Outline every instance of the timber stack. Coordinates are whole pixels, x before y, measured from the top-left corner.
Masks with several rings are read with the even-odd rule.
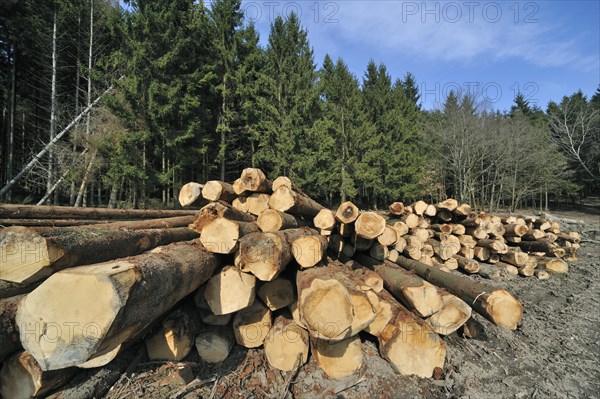
[[[36,397],[57,391],[83,368],[104,367],[134,343],[143,341],[150,361],[179,361],[195,350],[204,362],[217,363],[226,359],[234,345],[263,349],[267,362],[275,369],[293,373],[311,357],[331,379],[356,373],[363,365],[362,341],[369,335],[378,341],[380,353],[398,373],[428,378],[443,371],[446,354],[445,336],[461,329],[468,338],[473,311],[497,325],[515,331],[524,312],[521,303],[509,292],[482,280],[533,276],[542,280],[568,271],[568,261],[575,261],[580,238],[577,233],[562,232],[557,223],[534,217],[500,216],[475,211],[451,198],[436,204],[393,202],[386,212],[362,211],[350,201],[333,210],[320,205],[283,176],[270,181],[260,169],[247,168],[235,182],[187,183],[179,193],[183,211],[148,211],[19,206],[0,206],[0,218],[7,227],[0,230],[1,265],[0,270],[0,394],[4,397]]]

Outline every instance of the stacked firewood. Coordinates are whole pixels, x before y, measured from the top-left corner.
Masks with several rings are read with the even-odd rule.
[[[545,279],[554,273],[567,273],[567,260],[575,260],[580,237],[575,233],[562,233],[558,225],[541,219],[474,213],[468,205],[449,199],[438,204],[394,202],[387,212],[360,211],[352,202],[344,202],[335,211],[325,208],[297,188],[286,176],[271,181],[258,169],[249,168],[232,184],[219,181],[186,184],[178,196],[183,207],[202,207],[190,215],[69,227],[10,227],[0,231],[2,256],[0,274],[0,361],[5,361],[0,372],[0,394],[6,397],[42,396],[64,384],[81,368],[101,367],[112,361],[120,351],[143,338],[150,360],[181,360],[194,349],[205,362],[223,362],[235,344],[248,348],[263,347],[267,362],[281,371],[296,371],[311,355],[327,375],[336,379],[356,372],[364,361],[361,341],[368,333],[378,340],[380,353],[399,374],[430,377],[443,371],[447,347],[442,337],[461,329],[467,338],[477,331],[472,309],[499,326],[515,330],[523,314],[522,304],[510,293],[469,276],[475,274],[494,279],[518,275]],[[35,217],[38,213],[20,209],[17,217]],[[0,213],[5,218],[17,215],[6,209]]]

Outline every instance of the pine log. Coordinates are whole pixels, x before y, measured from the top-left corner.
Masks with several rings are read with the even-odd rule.
[[[562,259],[545,257],[535,256],[534,258],[538,265],[543,269],[554,273],[563,274],[568,272],[569,268],[568,263]]]
[[[313,221],[314,226],[319,229],[332,231],[336,225],[336,221],[335,214],[332,210],[328,209],[321,209],[314,218]]]
[[[404,212],[404,204],[401,202],[394,202],[390,205],[389,206],[389,210],[390,214],[398,216],[402,215]]]
[[[44,230],[55,227],[64,227],[85,226],[89,225],[102,224],[106,223],[106,220],[80,219],[27,219],[12,218],[8,219],[0,219],[0,227],[23,226],[34,228],[37,230]]]
[[[292,190],[299,192],[301,192],[300,188],[295,186],[290,178],[286,176],[278,176],[272,183],[272,190],[274,191],[278,189],[279,187],[284,186]]]
[[[407,246],[407,242],[405,237],[399,237],[395,245],[394,246],[394,251],[395,249],[398,253],[402,253],[406,247]]]
[[[258,290],[258,295],[263,302],[270,310],[274,311],[288,306],[295,302],[294,294],[295,290],[290,280],[283,278],[277,278],[277,279],[263,283]]]
[[[313,219],[324,207],[306,195],[298,193],[284,186],[278,188],[271,196],[269,202],[269,206],[273,209],[311,219]]]
[[[514,223],[512,224],[506,224],[504,225],[505,229],[505,233],[504,236],[507,237],[521,237],[526,234],[529,230],[527,226],[523,224],[518,224]]]
[[[231,313],[223,315],[215,315],[212,311],[205,297],[204,293],[206,285],[203,285],[195,292],[193,297],[196,307],[199,308],[199,315],[203,323],[208,325],[223,326],[228,324],[231,320],[232,315]]]
[[[490,252],[489,248],[486,248],[477,246],[473,248],[474,258],[475,258],[480,261],[486,261],[488,258],[489,260]]]
[[[241,177],[235,180],[233,187],[235,194],[241,195],[247,192],[254,192],[267,193],[271,192],[272,185],[265,175],[262,170],[255,168],[247,168],[242,171]]]
[[[397,230],[390,226],[386,226],[383,233],[377,237],[377,241],[382,245],[387,246],[392,246],[397,242],[398,238],[398,234]]]
[[[348,201],[341,204],[336,211],[335,216],[337,221],[341,223],[348,224],[355,222],[359,215],[359,211],[358,207],[351,202]]]
[[[469,235],[473,237],[478,240],[485,239],[486,239],[488,235],[487,230],[480,226],[478,227],[467,227],[465,233],[467,235]]]
[[[0,396],[4,398],[9,398],[14,399],[40,397],[53,390],[67,383],[74,373],[75,369],[71,368],[49,371],[42,370],[34,358],[28,352],[21,352],[14,355],[5,362],[0,372]]]
[[[474,259],[474,250],[475,249],[463,246],[460,248],[459,255],[471,260]]]
[[[316,362],[328,377],[333,378],[342,378],[354,374],[362,365],[363,354],[361,340],[357,335],[337,342],[333,342],[311,337],[311,350]]]
[[[452,234],[457,236],[461,236],[465,234],[466,234],[466,227],[461,224],[450,224],[450,225],[452,228]]]
[[[423,246],[422,242],[416,238],[412,236],[404,236],[407,244],[405,248],[403,253],[407,254],[409,256],[413,259],[420,259],[422,255],[421,251]]]
[[[264,232],[270,232],[288,229],[297,228],[306,225],[306,223],[292,215],[272,209],[268,209],[259,214],[257,221],[258,227]]]
[[[272,312],[258,300],[250,306],[239,311],[235,316],[233,322],[233,328],[236,341],[238,344],[247,348],[256,348],[262,346],[272,326]]]
[[[389,291],[401,302],[410,309],[415,311],[419,316],[424,317],[430,316],[439,310],[442,304],[441,297],[438,292],[438,288],[412,273],[388,261],[382,262],[376,260],[366,255],[358,254],[354,256],[358,263],[375,271],[383,279],[385,288]]]
[[[212,326],[207,326],[196,336],[195,345],[198,354],[203,361],[209,363],[219,363],[225,360],[228,356],[235,342],[233,332],[230,328],[220,328]]]
[[[231,202],[236,196],[232,185],[228,183],[222,181],[214,180],[210,180],[212,181],[207,181],[202,189],[202,197],[208,201],[214,202],[219,201]]]
[[[43,370],[53,370],[81,364],[111,351],[125,341],[133,338],[180,300],[195,290],[212,276],[218,264],[218,259],[204,249],[200,243],[187,242],[171,244],[140,255],[108,262],[64,270],[55,274],[26,296],[17,312],[16,322],[20,327],[21,341],[24,347],[38,362]],[[61,339],[57,339],[55,345],[49,346],[44,343],[55,334],[59,334]],[[61,330],[70,334],[60,334]]]
[[[517,269],[520,276],[526,277],[530,277],[534,275],[537,264],[535,263],[529,263]]]
[[[319,234],[314,230],[304,227],[305,228],[291,229],[266,233],[259,232],[250,234],[244,237],[240,240],[239,249],[236,255],[236,263],[243,271],[252,273],[259,279],[263,281],[270,281],[276,278],[285,268],[293,258],[293,252],[291,246],[292,242],[301,237]]]
[[[405,308],[392,297],[385,289],[378,295],[391,305],[392,318],[378,336],[380,352],[396,371],[403,375],[414,375],[425,378],[432,377],[435,367],[443,368],[446,354],[446,345],[427,323]],[[448,274],[444,272],[438,271],[439,273]]]
[[[428,229],[420,228],[414,228],[410,230],[410,234],[418,239],[422,242],[425,243],[430,237],[430,232]]]
[[[387,301],[379,295],[383,290],[383,289],[377,292],[371,290],[366,292],[366,293],[370,300],[376,315],[374,319],[364,330],[366,332],[376,337],[378,337],[390,321],[393,315],[392,312],[393,304]]]
[[[482,223],[482,221],[478,214],[470,214],[467,218],[459,222],[464,226],[467,227],[479,227]]]
[[[419,261],[428,265],[433,265],[433,261],[431,257],[426,255],[422,255]]]
[[[149,359],[152,361],[180,361],[188,355],[194,344],[194,339],[198,330],[199,322],[197,313],[193,307],[184,306],[175,310],[162,320],[156,330],[145,338],[145,344]]]
[[[292,371],[304,364],[308,360],[309,346],[309,336],[307,331],[299,326],[288,316],[278,316],[275,320],[264,342],[264,349],[267,360],[272,367],[282,371]]]
[[[482,339],[485,335],[485,330],[483,325],[473,317],[471,317],[466,322],[461,330],[461,334],[464,338],[475,339]]]
[[[207,204],[208,202],[202,195],[203,185],[195,182],[191,182],[182,186],[179,192],[178,198],[180,203],[182,207],[201,207]]]
[[[475,248],[477,244],[474,238],[470,235],[462,235],[458,237],[460,245],[469,247],[474,248]]]
[[[435,253],[432,245],[425,243],[422,250],[422,255],[425,256],[432,258],[431,257],[435,256]]]
[[[263,193],[254,193],[244,198],[248,206],[247,212],[253,215],[258,216],[264,211],[269,209],[269,203],[270,195]],[[240,200],[245,197],[239,197]]]
[[[501,266],[484,263],[479,263],[479,269],[478,274],[482,277],[487,279],[494,280],[510,278],[515,275],[508,269]],[[518,271],[515,267],[516,274],[518,274]]]
[[[430,227],[431,229],[435,231],[444,233],[451,234],[453,230],[453,227],[449,224],[432,224]]]
[[[372,290],[376,293],[380,292],[384,287],[384,283],[383,279],[380,275],[373,271],[365,267],[353,260],[346,263],[345,266],[349,267],[353,270],[353,274],[365,284],[365,287],[359,287],[365,291]]]
[[[259,229],[255,222],[243,222],[222,218],[217,218],[203,227],[200,240],[209,252],[224,254],[229,254],[234,252],[237,248],[241,238],[251,233],[258,232]]]
[[[403,221],[395,220],[389,220],[388,223],[390,225],[397,231],[399,237],[408,234],[409,230],[410,230],[408,226]]]
[[[471,206],[465,203],[458,205],[454,211],[453,211],[456,215],[463,216],[468,216],[471,212]]]
[[[190,228],[196,232],[201,233],[204,227],[209,223],[218,218],[225,218],[231,220],[245,222],[252,222],[256,220],[254,216],[238,210],[226,203],[221,201],[222,202],[213,202],[203,207],[197,214],[193,223]]]
[[[143,220],[123,221],[118,221],[106,223],[104,222],[87,226],[88,227],[98,229],[132,230],[161,229],[183,227],[187,227],[195,221],[195,216],[190,215],[188,216],[184,216],[165,218],[160,218]]]
[[[444,288],[466,302],[478,312],[496,324],[510,329],[515,330],[523,314],[523,307],[519,301],[507,291],[502,289],[497,289],[464,277],[438,270],[433,267],[424,264],[401,256],[396,263],[405,268],[414,272],[431,283],[439,287]]]
[[[537,229],[530,229],[525,234],[521,236],[522,240],[527,241],[536,241],[545,237],[545,232],[541,230]]]
[[[0,300],[0,363],[6,358],[22,348],[19,336],[19,331],[15,319],[19,303],[21,302],[25,295],[16,296]]]
[[[326,252],[328,245],[328,239],[322,235],[308,235],[306,236],[301,236],[295,239],[291,243],[291,247],[294,258],[299,265],[303,268],[313,267],[322,261],[326,256]]]
[[[444,292],[440,294],[441,296],[442,304],[439,310],[428,318],[426,320],[435,332],[441,335],[448,335],[454,332],[464,325],[469,318],[471,317],[472,311],[471,307],[461,299],[447,292]]]
[[[249,204],[247,201],[245,196],[239,196],[232,201],[232,207],[237,210],[244,213],[248,213],[249,215]]]
[[[501,268],[502,269],[507,273],[514,276],[518,275],[518,267],[499,261],[492,264],[495,267]]]
[[[16,283],[0,280],[0,299],[9,298],[11,297],[28,293],[32,291],[41,283],[41,281],[31,284],[22,284]]]
[[[160,218],[195,215],[196,211],[190,210],[150,210],[128,209],[91,208],[75,207],[51,206],[26,205],[4,204],[0,207],[0,218],[47,219],[81,219],[104,220],[109,219],[126,220],[139,219]]]
[[[185,241],[197,238],[198,234],[186,228],[182,228],[128,231],[124,230],[85,228],[58,229],[40,232],[20,227],[4,228],[0,248],[3,255],[0,279],[21,284],[28,284],[44,279],[60,270],[80,265],[96,263],[127,256],[136,255],[157,246],[164,245],[179,241]]]
[[[432,217],[436,216],[437,212],[435,205],[429,204],[425,210],[424,213],[424,215],[432,218]]]

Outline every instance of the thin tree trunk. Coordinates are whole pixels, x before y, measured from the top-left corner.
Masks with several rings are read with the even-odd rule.
[[[11,95],[9,123],[9,138],[7,148],[8,146],[8,159],[6,171],[6,175],[7,179],[11,178],[13,173],[14,161],[14,130],[16,107],[16,49],[14,45],[12,50],[13,59],[11,76]],[[12,193],[9,191],[7,198],[8,202],[11,202],[12,197]]]
[[[57,105],[56,103],[57,99],[56,92],[57,64],[57,48],[56,44],[57,40],[57,25],[58,11],[55,7],[53,22],[52,67],[51,99],[50,131],[50,142],[55,138],[56,132]],[[48,176],[47,181],[47,194],[51,190],[54,178],[54,153],[51,147],[49,151]]]
[[[82,205],[82,201],[84,197],[86,190],[88,180],[97,154],[97,150],[94,150],[89,163],[85,171],[83,179],[74,205],[72,206],[79,207]]]
[[[118,185],[117,183],[113,183],[111,187],[111,190],[109,200],[107,207],[107,208],[111,209],[114,209],[116,205],[117,199],[118,189]]]

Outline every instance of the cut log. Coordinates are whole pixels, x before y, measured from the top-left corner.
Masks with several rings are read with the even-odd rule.
[[[369,250],[369,255],[373,258],[378,261],[383,261],[388,258],[389,254],[389,250],[387,246],[382,245],[377,242],[373,244]]]
[[[467,227],[465,230],[465,234],[473,237],[478,240],[485,239],[487,238],[488,234],[488,233],[485,228],[481,227]]]
[[[179,192],[178,198],[180,203],[182,207],[201,207],[207,204],[208,202],[202,195],[203,185],[195,182],[191,182],[182,186]]]
[[[472,339],[476,339],[480,338],[485,337],[485,330],[483,325],[478,321],[475,318],[471,317],[465,324],[461,330],[462,336],[466,338]]]
[[[272,326],[272,314],[270,310],[257,299],[251,306],[241,310],[235,316],[233,322],[233,328],[236,341],[238,344],[247,348],[256,348],[262,346]]]
[[[335,216],[337,221],[341,223],[348,224],[353,223],[357,219],[359,215],[359,211],[358,207],[351,202],[348,201],[341,204],[336,211]]]
[[[342,378],[354,374],[362,365],[363,354],[361,340],[357,335],[337,342],[328,341],[315,338],[311,338],[311,351],[318,365],[329,378]]]
[[[75,369],[71,368],[49,371],[42,370],[34,358],[28,352],[21,352],[6,360],[0,372],[0,396],[4,398],[28,398],[39,397],[67,383],[74,373]]]
[[[561,258],[565,256],[565,250],[554,243],[550,242],[542,241],[523,241],[518,244],[521,249],[526,252],[540,252],[544,253],[548,256],[554,256],[558,258]]]
[[[271,192],[271,183],[264,174],[262,170],[255,168],[247,168],[242,171],[241,177],[234,182],[233,187],[235,194],[241,195],[247,192],[254,192],[267,193]]]
[[[419,217],[415,214],[408,214],[403,217],[402,220],[406,225],[409,229],[415,228],[418,227],[419,223]]]
[[[453,274],[444,272],[435,268],[413,260],[400,256],[397,262],[400,266],[413,271],[422,278],[426,279],[433,284],[444,288],[469,304],[478,312],[494,323],[512,330],[515,330],[523,314],[523,307],[519,301],[507,291],[502,289],[497,289],[470,279]]]
[[[260,231],[258,227],[254,222],[243,222],[222,218],[217,218],[203,227],[200,240],[209,252],[224,254],[228,254],[232,253],[238,248],[238,244],[241,238],[251,233]]]
[[[504,254],[508,253],[508,247],[503,241],[491,239],[481,239],[477,241],[477,246],[487,248],[492,251],[499,254]]]
[[[296,192],[284,186],[274,191],[269,200],[269,206],[273,209],[304,217],[312,220],[324,207],[307,196]]]
[[[448,223],[452,221],[452,214],[449,210],[440,208],[436,208],[437,213],[436,214],[436,218],[440,221],[444,223]]]
[[[470,235],[462,235],[458,237],[460,245],[468,247],[475,248],[477,244],[474,238]]]
[[[358,217],[355,222],[355,233],[359,236],[368,239],[375,239],[385,231],[386,226],[386,222],[384,218],[380,215],[374,212],[362,212]]]
[[[470,214],[467,218],[459,222],[464,226],[467,227],[478,227],[482,224],[482,220],[481,219],[478,215],[474,214]]]
[[[326,256],[326,252],[328,245],[328,241],[326,237],[322,235],[309,235],[305,236],[301,236],[293,240],[291,244],[291,247],[294,258],[299,265],[303,268],[313,267],[322,261]]]
[[[529,260],[529,255],[526,253],[516,249],[511,249],[506,253],[501,255],[501,259],[502,261],[518,267],[524,266]]]
[[[409,231],[410,230],[408,226],[404,222],[396,220],[392,221],[391,220],[387,222],[397,231],[399,237],[406,235]]]
[[[244,198],[247,204],[247,212],[253,215],[258,216],[263,212],[269,209],[269,203],[270,195],[263,193],[254,193]],[[244,197],[240,197],[241,200]]]
[[[449,224],[432,224],[430,227],[431,229],[435,231],[444,233],[449,234],[451,234],[453,230],[453,227]]]
[[[407,246],[407,242],[405,238],[403,237],[399,237],[395,245],[394,244],[394,248],[398,253],[402,253],[406,247]]]
[[[270,232],[300,227],[306,225],[302,220],[298,219],[292,215],[272,209],[265,210],[258,216],[257,223],[262,232]]]
[[[415,237],[425,244],[430,237],[430,232],[428,229],[420,228],[414,228],[410,230],[411,235]]]
[[[404,212],[404,204],[401,202],[394,202],[390,205],[389,206],[389,210],[390,214],[398,216],[402,215]]]
[[[377,294],[384,290],[378,291],[380,292],[368,291],[366,293],[370,300],[375,311],[376,315],[373,321],[366,327],[365,327],[364,331],[376,337],[380,335],[383,330],[387,325],[390,321],[392,317],[392,310],[393,304],[389,303],[383,298]]]
[[[398,238],[398,234],[397,230],[390,226],[386,226],[384,231],[381,235],[377,237],[377,241],[382,245],[387,246],[392,246],[397,242]]]
[[[38,362],[43,370],[53,370],[81,364],[111,351],[122,343],[133,338],[180,300],[195,290],[212,276],[218,264],[218,259],[204,249],[200,243],[187,242],[167,245],[134,257],[64,270],[53,275],[32,292],[26,296],[18,310],[16,321],[20,327],[21,341],[24,347]],[[60,331],[69,331],[53,341],[53,345],[47,345],[48,339],[56,338]]]
[[[415,311],[419,316],[424,317],[430,316],[439,310],[442,304],[441,297],[438,292],[438,288],[429,283],[421,278],[390,262],[381,262],[362,254],[358,254],[354,256],[358,263],[373,270],[382,277],[384,283],[384,287],[394,295],[401,302],[410,309]]]
[[[458,269],[459,269],[469,274],[473,274],[478,272],[479,270],[479,262],[473,259],[469,259],[462,256],[456,255],[452,257],[457,260],[458,264]]]
[[[360,288],[366,291],[370,289],[377,293],[384,289],[384,283],[383,279],[380,275],[373,271],[364,267],[356,261],[351,261],[349,263],[353,264],[349,267],[352,269],[355,276],[365,283],[366,287],[362,287]],[[348,268],[348,263],[345,264]]]
[[[503,279],[512,278],[513,274],[507,269],[501,266],[484,263],[479,263],[479,269],[478,273],[481,277],[492,280],[496,280]],[[517,275],[518,273],[518,269],[514,268]]]
[[[404,253],[411,257],[413,259],[420,259],[422,255],[421,251],[423,246],[422,242],[416,238],[412,236],[404,236],[407,244],[404,249]]]
[[[424,213],[424,215],[432,218],[432,217],[436,216],[437,212],[435,205],[429,204],[426,209]]]
[[[517,269],[520,276],[526,277],[530,277],[534,275],[537,265],[537,263],[529,263]]]
[[[74,207],[52,206],[24,205],[3,204],[0,208],[0,218],[46,219],[80,219],[103,220],[109,219],[124,220],[174,217],[194,215],[197,212],[193,210],[149,210],[127,209],[90,208]]]
[[[18,306],[24,297],[23,295],[16,296],[0,300],[0,363],[6,358],[22,348],[19,336],[19,331],[15,319]]]
[[[477,246],[473,248],[474,252],[474,258],[480,261],[485,261],[489,259],[490,255],[490,251],[488,248],[480,247]]]
[[[537,263],[542,269],[555,273],[563,274],[568,272],[569,268],[567,262],[561,259],[555,258],[543,257],[535,256],[534,258]]]
[[[97,263],[117,258],[139,254],[157,246],[169,244],[173,242],[190,240],[198,237],[197,233],[185,228],[146,230],[124,230],[85,228],[78,228],[60,229],[45,231],[39,233],[27,228],[15,227],[4,229],[0,247],[3,257],[0,272],[0,279],[23,284],[28,284],[44,279],[60,270],[80,265]]]
[[[284,186],[292,190],[299,192],[301,192],[301,190],[293,184],[292,180],[288,177],[284,176],[278,176],[272,183],[272,190],[274,191],[278,189],[280,187]]]
[[[523,224],[519,224],[513,223],[515,224],[508,224],[504,225],[505,231],[504,237],[521,237],[526,234],[529,230],[527,226]]]
[[[465,203],[458,205],[454,211],[453,211],[456,215],[463,216],[468,216],[471,212],[471,206]]]
[[[347,224],[345,223],[341,223],[337,226],[339,234],[343,237],[351,237],[354,233],[354,223]]]
[[[458,254],[463,257],[471,260],[474,259],[474,248],[470,248],[468,247],[462,246]]]
[[[332,210],[328,209],[321,209],[318,214],[314,217],[313,222],[314,226],[319,229],[332,231],[336,225],[336,221],[335,214]]]
[[[394,300],[390,294],[385,290],[377,294],[391,305],[392,316],[390,321],[378,336],[380,353],[398,373],[405,375],[414,375],[425,378],[432,377],[435,368],[443,368],[446,354],[446,345],[427,323],[405,308],[401,304]],[[444,272],[438,271],[440,273],[449,274]]]
[[[527,241],[536,241],[545,237],[545,232],[541,230],[537,229],[530,229],[525,234],[521,236],[522,240]]]
[[[184,216],[165,218],[150,219],[146,220],[122,221],[118,221],[107,223],[101,223],[85,226],[98,229],[132,230],[161,229],[183,227],[187,227],[194,222],[195,216],[190,215],[188,216]]]
[[[241,196],[236,198],[232,201],[232,207],[237,210],[244,213],[249,213],[249,204],[247,201],[245,196]]]
[[[309,346],[309,336],[307,331],[299,326],[289,317],[280,316],[275,319],[273,326],[264,342],[264,349],[267,360],[272,367],[282,371],[294,371],[308,360]]]
[[[34,228],[37,230],[43,230],[55,227],[69,227],[89,225],[102,224],[106,223],[106,220],[80,219],[24,219],[12,218],[10,219],[0,219],[0,227],[23,226]]]
[[[425,211],[426,210],[428,205],[425,201],[420,200],[416,202],[412,205],[412,206],[414,213],[420,216],[423,216]]]
[[[263,281],[270,281],[276,278],[285,268],[293,258],[293,254],[291,244],[300,237],[319,234],[314,230],[304,227],[305,228],[291,229],[267,233],[252,233],[242,238],[240,241],[239,249],[236,255],[236,261],[242,271],[250,272]]]
[[[502,262],[499,261],[494,263],[493,264],[494,267],[497,267],[502,269],[509,274],[514,276],[518,275],[518,268],[515,266]]]
[[[258,295],[260,298],[267,306],[270,310],[274,311],[288,306],[295,302],[294,293],[294,288],[290,280],[283,278],[279,278],[262,284],[258,291]]]
[[[204,226],[216,219],[221,218],[225,218],[231,220],[236,220],[240,222],[252,222],[256,220],[254,216],[238,210],[225,202],[212,202],[201,209],[196,216],[194,223],[189,227],[197,233],[201,233]]]
[[[188,355],[194,344],[194,338],[198,330],[199,321],[195,312],[191,311],[189,307],[185,306],[174,311],[162,320],[157,330],[148,336],[145,340],[145,344],[149,359],[152,361],[180,361]]]
[[[444,209],[450,211],[454,211],[458,206],[459,205],[457,200],[450,198],[437,204],[437,208],[442,209]]]
[[[236,196],[232,185],[228,183],[216,180],[210,180],[212,181],[207,181],[202,189],[202,197],[207,200],[212,202],[221,201],[229,202],[233,200]]]
[[[452,228],[452,234],[456,235],[457,236],[461,236],[465,234],[466,234],[466,227],[461,224],[450,224],[450,225]]]
[[[426,320],[435,332],[441,335],[448,335],[456,331],[465,324],[467,320],[471,317],[472,311],[471,307],[465,302],[454,295],[446,292],[441,293],[442,304],[439,310]]]
[[[197,336],[195,340],[195,346],[199,356],[204,361],[208,363],[219,363],[225,360],[228,356],[235,342],[232,330],[228,329],[211,327],[205,327]]]
[[[550,275],[547,271],[543,270],[536,270],[535,272],[535,276],[540,280],[546,280],[550,279]]]
[[[204,296],[213,314],[218,315],[229,314],[250,306],[254,302],[256,290],[256,278],[251,274],[242,272],[236,266],[226,266],[218,273],[209,279],[204,290]]]

